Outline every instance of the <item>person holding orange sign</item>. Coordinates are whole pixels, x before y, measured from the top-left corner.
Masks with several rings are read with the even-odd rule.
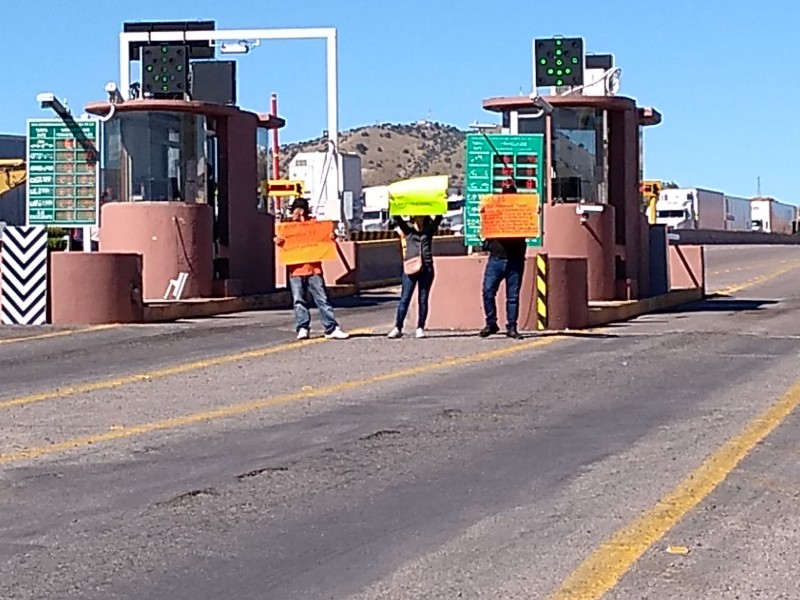
[[[341,329],[336,319],[333,308],[328,300],[325,286],[321,261],[315,261],[288,265],[290,286],[292,294],[296,322],[297,340],[308,339],[310,335],[310,313],[305,296],[309,292],[318,308],[326,339],[346,339],[350,336]],[[310,215],[308,200],[304,198],[297,198],[290,208],[292,215],[292,220],[296,222],[316,222]],[[284,246],[286,240],[276,235],[274,242],[279,247]],[[331,232],[331,238],[336,239],[335,234]]]
[[[506,335],[513,339],[521,338],[517,328],[520,289],[524,270],[525,256],[527,247],[525,238],[498,238],[484,240],[483,250],[490,254],[485,268],[482,289],[482,296],[486,325],[479,333],[479,337],[488,337],[500,331],[497,321],[496,296],[501,282],[505,279],[506,301]],[[501,194],[515,194],[518,190],[511,179],[503,183]]]

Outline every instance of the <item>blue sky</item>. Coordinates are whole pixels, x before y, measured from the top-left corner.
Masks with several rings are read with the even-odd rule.
[[[664,115],[663,123],[645,133],[645,177],[678,181],[683,186],[711,187],[736,195],[753,195],[760,175],[762,192],[796,204],[796,132],[800,130],[800,111],[796,110],[800,84],[790,79],[800,5],[792,0],[705,0],[638,3],[631,0],[572,0],[568,3],[412,0],[391,3],[372,0],[276,1],[144,0],[128,3],[87,0],[76,2],[3,0],[4,17],[0,22],[0,55],[4,56],[0,133],[23,133],[26,118],[45,115],[35,102],[36,93],[49,90],[67,98],[74,113],[90,100],[103,99],[105,82],[118,79],[118,34],[124,21],[215,19],[219,29],[336,26],[339,35],[340,129],[378,122],[406,122],[428,118],[465,128],[470,122],[496,119],[481,109],[482,98],[531,91],[531,39],[556,34],[585,36],[589,52],[613,52],[623,71],[621,93],[658,108]],[[325,56],[323,40],[267,42],[239,60],[239,97],[242,107],[266,112],[271,91],[278,92],[281,115],[288,119],[281,140],[294,141],[315,137],[325,128]],[[785,107],[760,105],[770,98],[779,98]]]

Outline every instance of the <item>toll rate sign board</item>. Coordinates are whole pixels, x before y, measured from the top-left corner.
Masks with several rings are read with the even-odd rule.
[[[542,246],[542,207],[541,200],[544,196],[542,171],[544,170],[544,136],[540,134],[494,134],[472,133],[467,135],[466,141],[464,231],[466,246],[480,246],[483,241],[481,235],[481,219],[479,211],[482,196],[500,194],[504,180],[512,179],[516,186],[518,194],[536,194],[538,202],[539,237],[528,239],[528,246],[537,247]]]
[[[29,226],[42,225],[68,228],[98,225],[100,175],[99,158],[99,147],[100,123],[94,120],[65,121],[57,118],[29,120],[27,131],[27,222]]]

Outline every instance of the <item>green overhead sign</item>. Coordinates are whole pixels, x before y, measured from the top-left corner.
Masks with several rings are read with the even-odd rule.
[[[514,135],[473,133],[467,135],[466,143],[464,228],[465,244],[469,246],[480,246],[483,241],[481,237],[480,198],[487,195],[500,193],[504,180],[513,179],[518,193],[538,193],[540,205],[544,196],[543,180],[541,175],[544,168],[544,136],[540,134],[522,134]],[[542,246],[542,236],[528,240],[528,246]],[[542,213],[540,209],[540,231],[542,231]]]
[[[100,186],[99,146],[100,124],[95,120],[65,121],[61,119],[39,119],[28,121],[27,136],[27,225],[43,225],[69,228],[98,225],[99,192]]]

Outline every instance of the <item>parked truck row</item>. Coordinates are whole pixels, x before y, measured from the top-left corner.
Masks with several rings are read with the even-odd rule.
[[[738,231],[757,231],[773,233],[796,234],[798,227],[798,207],[780,202],[774,198],[762,197],[748,198],[731,196],[719,191],[700,188],[671,188],[661,190],[656,205],[656,223],[666,225],[670,229],[692,229]]]

